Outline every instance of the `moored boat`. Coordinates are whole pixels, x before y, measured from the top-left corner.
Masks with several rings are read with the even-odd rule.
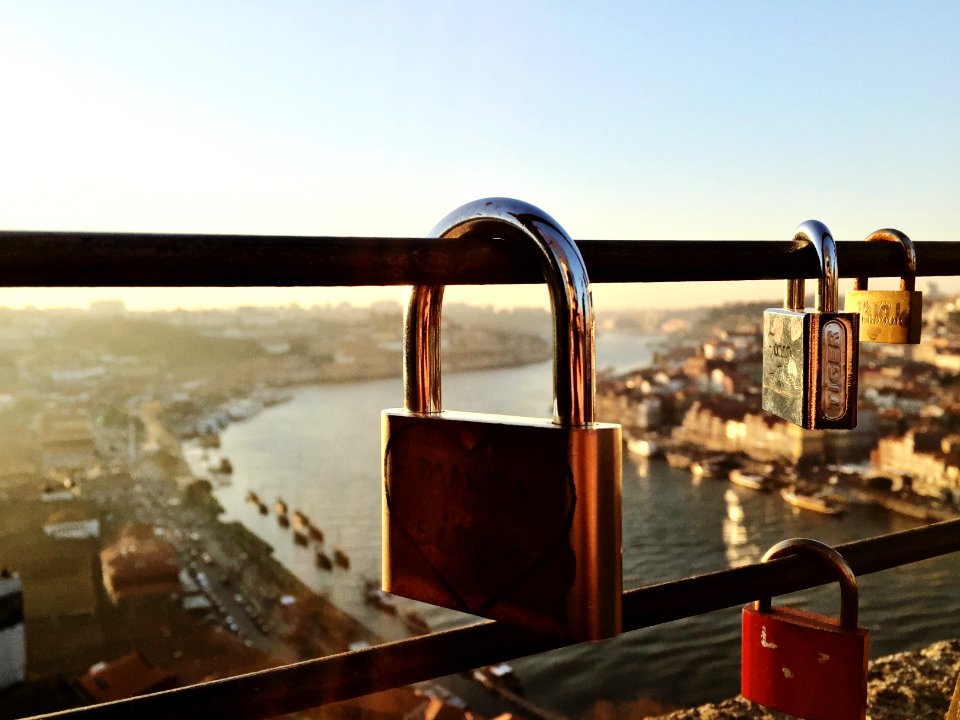
[[[330,558],[324,552],[317,550],[315,557],[315,562],[318,568],[328,571],[332,571],[333,567],[333,564]]]
[[[295,544],[306,547],[308,543],[308,536],[301,532],[302,531],[295,530],[293,534]]]
[[[513,668],[506,663],[486,666],[474,670],[472,674],[473,678],[486,687],[493,689],[504,689],[518,695],[523,695],[523,687]]]
[[[278,497],[275,506],[275,511],[278,516],[286,516],[288,512],[288,505],[283,499]]]
[[[365,602],[370,605],[387,614],[396,615],[398,611],[393,597],[375,585],[373,586],[368,586],[365,592]]]
[[[324,543],[324,535],[322,531],[316,526],[311,524],[308,529],[309,534],[312,539],[319,543]]]
[[[669,465],[672,467],[680,469],[689,469],[692,463],[692,459],[687,455],[681,452],[675,451],[669,451],[671,452],[666,452],[665,457]]]
[[[305,514],[298,510],[293,512],[292,516],[293,520],[293,524],[295,528],[300,529],[304,529],[310,525],[310,521]]]
[[[785,501],[794,506],[803,509],[809,510],[823,514],[835,516],[843,513],[843,508],[838,506],[825,498],[798,492],[794,487],[781,489],[781,495]]]
[[[407,629],[416,634],[421,635],[429,633],[430,629],[429,625],[423,617],[413,610],[403,612],[402,619]]]
[[[660,447],[655,441],[642,438],[628,438],[626,442],[626,446],[629,453],[636,456],[644,458],[648,458],[656,456],[660,451]]]
[[[334,553],[334,560],[336,565],[344,569],[350,569],[350,562],[349,558],[345,552],[338,548],[335,548]]]
[[[689,468],[691,473],[695,478],[714,477],[717,473],[717,465],[707,460],[702,461],[696,461],[692,463]]]
[[[741,469],[735,468],[730,471],[728,475],[729,480],[734,484],[749,489],[761,491],[768,491],[770,488],[770,482],[768,478],[758,475],[745,472]]]

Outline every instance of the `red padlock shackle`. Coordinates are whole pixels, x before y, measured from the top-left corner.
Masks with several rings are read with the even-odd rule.
[[[886,241],[897,243],[901,246],[904,252],[906,265],[906,275],[901,277],[900,290],[911,292],[915,291],[916,261],[916,254],[914,244],[907,235],[896,229],[880,229],[865,238],[865,242]],[[854,285],[854,290],[868,290],[868,278],[863,276],[855,278]]]
[[[849,565],[840,553],[825,543],[810,538],[792,538],[780,542],[769,549],[761,559],[761,564],[786,555],[808,553],[819,559],[833,570],[841,587],[841,608],[840,623],[843,630],[852,631],[858,628],[858,587],[856,577]],[[772,598],[766,597],[756,601],[755,607],[758,612],[770,612]]]

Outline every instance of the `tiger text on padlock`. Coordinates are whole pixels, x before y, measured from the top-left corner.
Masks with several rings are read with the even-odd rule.
[[[900,280],[900,290],[869,290],[867,277],[856,277],[854,287],[845,297],[845,311],[859,313],[861,341],[868,342],[900,344],[919,344],[921,336],[922,316],[922,293],[915,290],[916,254],[912,241],[902,232],[892,229],[881,229],[866,237],[865,242],[887,241],[899,244],[904,252],[906,271]]]
[[[754,703],[809,720],[862,720],[865,716],[869,634],[857,622],[858,596],[856,578],[843,557],[829,546],[814,540],[795,538],[778,543],[763,556],[763,562],[794,552],[818,558],[833,570],[841,585],[842,603],[840,619],[792,608],[771,606],[770,597],[742,609],[741,694]]]
[[[440,314],[443,287],[415,287],[406,309],[404,334],[404,408],[382,411],[383,514],[383,590],[396,594],[513,624],[536,632],[578,640],[595,640],[621,632],[621,426],[594,422],[594,318],[586,269],[576,246],[554,220],[536,208],[516,200],[490,199],[467,204],[443,220],[432,233],[435,237],[456,238],[496,237],[535,243],[539,249],[551,297],[554,321],[554,420],[487,415],[442,410],[440,399]]]
[[[785,308],[771,308],[764,311],[762,373],[762,409],[807,429],[853,429],[857,421],[857,392],[859,314],[837,312],[838,299],[836,250],[834,241],[827,228],[817,221],[807,221],[797,229],[793,240],[813,243],[822,266],[817,295],[817,311],[804,310],[804,280],[788,279]]]

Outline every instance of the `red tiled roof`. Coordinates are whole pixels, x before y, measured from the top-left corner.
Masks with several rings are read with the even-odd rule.
[[[78,684],[91,698],[94,702],[100,703],[134,696],[170,688],[176,685],[177,679],[175,675],[165,670],[153,666],[138,652],[133,652],[109,663],[99,663],[78,679]]]

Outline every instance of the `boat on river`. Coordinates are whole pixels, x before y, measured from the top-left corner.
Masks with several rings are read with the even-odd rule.
[[[365,592],[364,598],[366,603],[389,615],[397,615],[398,611],[393,597],[384,591],[374,583],[372,585],[368,583]]]
[[[318,568],[328,571],[333,571],[333,563],[328,555],[318,549],[315,555],[315,563]]]
[[[298,545],[304,547],[308,546],[308,536],[299,530],[294,530],[293,534],[294,542]]]
[[[288,505],[283,499],[278,497],[275,506],[275,511],[278,516],[286,516],[288,512]]]
[[[308,528],[309,536],[315,541],[319,543],[324,543],[324,535],[322,531],[316,526],[311,524]]]
[[[653,440],[641,438],[627,438],[626,445],[628,452],[632,455],[643,458],[649,458],[654,457],[659,454],[661,450],[659,445]]]
[[[760,475],[748,473],[736,467],[729,472],[728,477],[731,483],[744,488],[760,491],[769,491],[771,488],[770,479]]]
[[[292,515],[294,527],[298,529],[304,529],[310,525],[310,520],[303,512],[296,510]]]
[[[430,627],[426,620],[414,610],[409,610],[403,613],[402,618],[404,624],[409,631],[418,635],[428,634],[430,631]]]
[[[493,691],[506,690],[517,695],[522,695],[524,691],[523,687],[512,666],[506,663],[495,664],[472,670],[472,678]]]
[[[715,462],[708,460],[703,460],[701,461],[695,461],[690,465],[689,469],[691,473],[695,478],[714,477],[717,475],[719,468]]]
[[[781,495],[786,502],[795,507],[812,511],[827,515],[837,516],[844,512],[843,508],[826,498],[815,495],[799,493],[795,487],[781,489]]]
[[[334,561],[336,565],[344,569],[350,569],[350,560],[346,553],[339,548],[335,548],[334,553]]]
[[[670,466],[679,469],[689,469],[692,463],[692,458],[682,452],[676,451],[670,451],[665,454],[666,460]]]

